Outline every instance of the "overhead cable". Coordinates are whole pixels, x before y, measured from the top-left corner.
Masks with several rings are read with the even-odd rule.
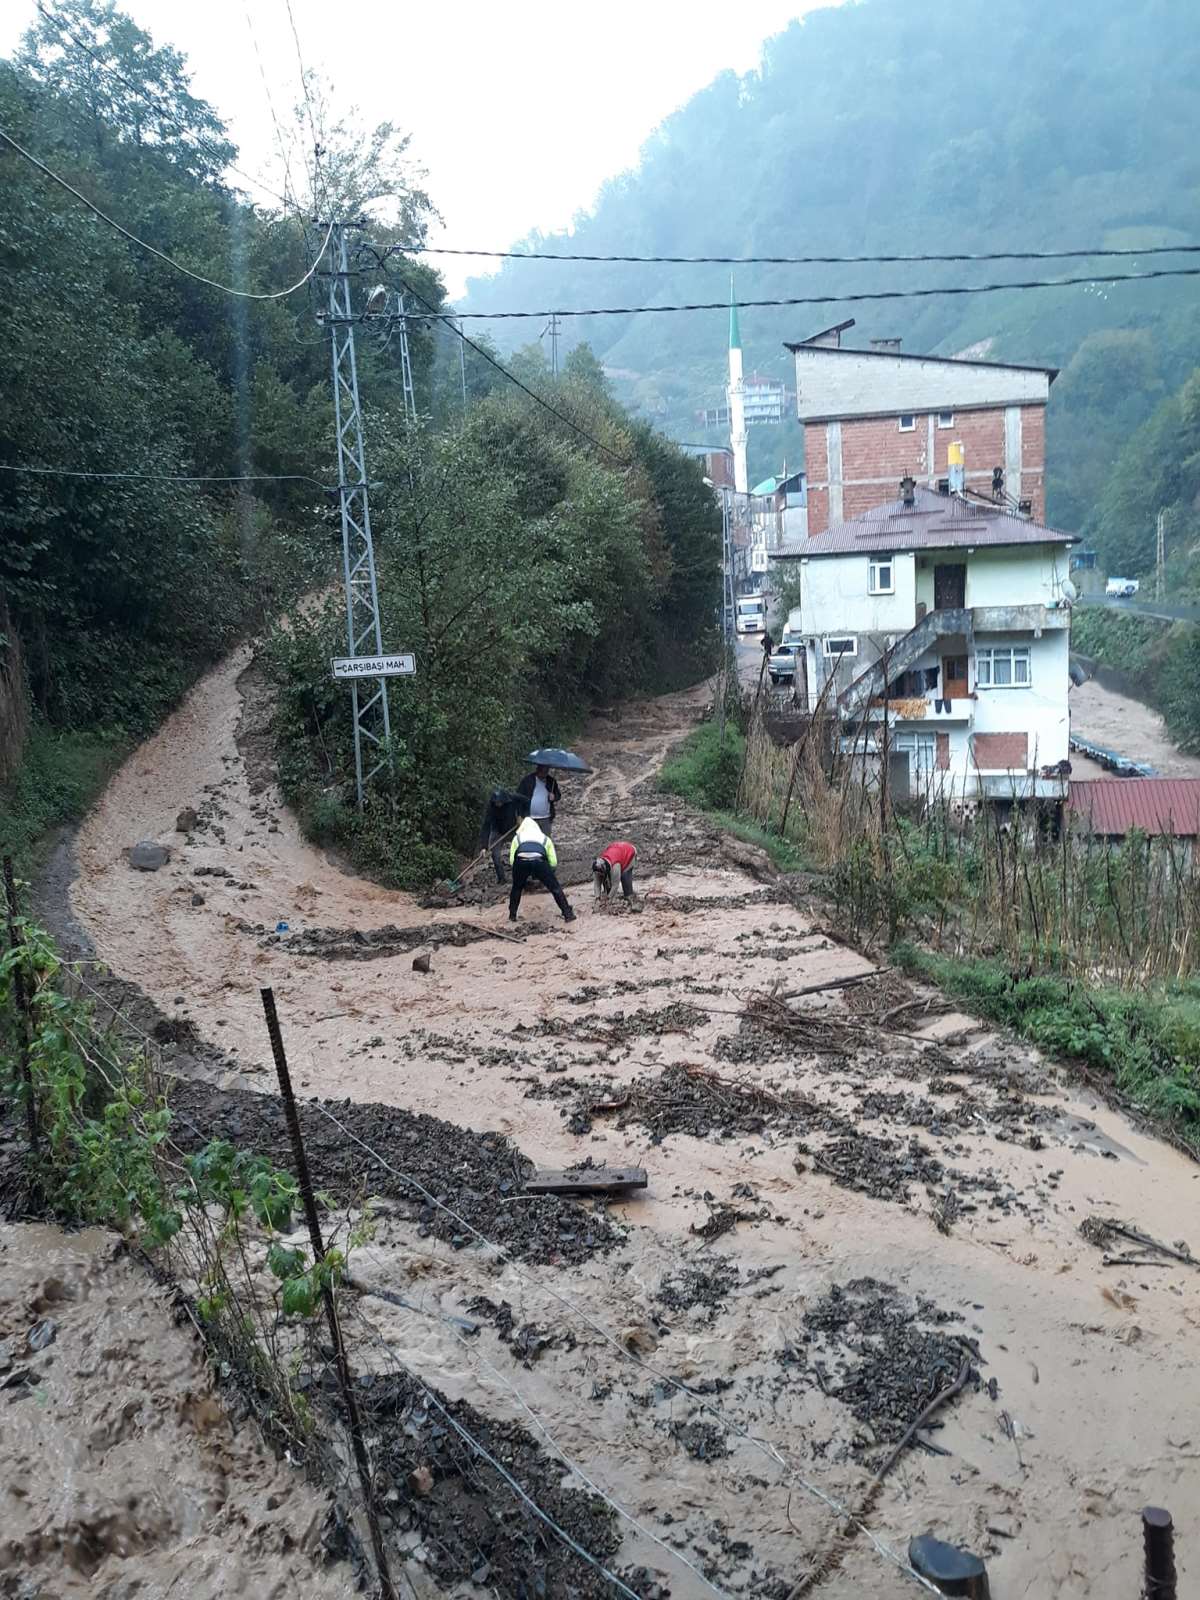
[[[435,320],[443,322],[456,336],[529,397],[582,438],[605,454],[620,466],[631,467],[635,462],[618,454],[527,385],[483,347],[470,338],[457,326],[454,318],[440,312],[402,277],[397,275],[406,292],[427,308],[426,313],[415,313],[423,320]]]
[[[1008,260],[1046,260],[1152,256],[1181,253],[1200,254],[1200,245],[1151,246],[1144,249],[1095,247],[1053,251],[1016,250],[979,253],[948,253],[830,256],[706,256],[638,255],[467,249],[428,245],[415,247],[419,253],[503,259],[626,264],[821,265],[984,262]]]
[[[1200,277],[1200,267],[1152,269],[1145,272],[1107,275],[1098,274],[1054,280],[1039,280],[810,296],[735,301],[739,310],[900,300],[941,296],[985,294],[1008,291],[1133,282],[1154,279]],[[730,301],[724,300],[714,302],[520,311],[478,312],[454,312],[455,318],[461,320],[496,320],[543,319],[553,315],[560,317],[618,316],[684,312],[729,311]]]
[[[903,1574],[930,1593],[939,1592],[908,1561],[871,1530],[851,1508],[803,1476],[774,1446],[760,1439],[669,1372],[643,1359],[570,1297],[528,1273],[510,1251],[487,1236],[410,1173],[397,1168],[319,1101],[312,1101],[312,1109],[327,1120],[389,1173],[415,1188],[427,1202],[454,1220],[460,1228],[503,1260],[522,1281],[561,1304],[577,1320],[594,1331],[621,1356],[656,1377],[715,1418],[724,1427],[782,1468],[788,1479],[859,1530],[880,1556],[897,1566]]]
[[[310,280],[323,257],[333,230],[333,223],[329,224],[324,240],[315,259],[303,276],[288,288],[267,292],[255,292],[238,289],[209,278],[185,266],[135,234],[104,212],[77,189],[22,146],[5,129],[0,129],[0,138],[34,167],[77,199],[100,220],[131,242],[184,275],[204,285],[241,299],[261,302],[277,300],[288,297]]]
[[[85,41],[72,31],[65,20],[53,13],[39,0],[35,0],[36,7],[43,17],[55,27],[79,49],[85,52],[101,69],[115,78],[132,92],[157,109],[182,132],[221,161],[223,169],[233,173],[259,188],[286,207],[289,202],[266,184],[251,176],[224,159],[223,154],[212,141],[188,126],[172,111],[166,101],[143,86],[136,84],[100,55]]]
[[[284,0],[292,34],[300,76],[301,85],[313,147],[314,164],[313,177],[313,201],[318,210],[319,214],[329,210],[327,185],[322,177],[320,160],[321,150],[309,88],[307,70],[305,66],[299,35],[291,0]]]
[[[35,475],[95,480],[126,480],[183,483],[203,483],[302,482],[326,492],[330,487],[306,475],[290,474],[195,475],[73,469],[20,464],[0,463],[0,471],[25,475]]]

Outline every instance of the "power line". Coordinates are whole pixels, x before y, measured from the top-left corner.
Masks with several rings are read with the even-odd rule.
[[[247,26],[258,67],[269,111],[274,127],[285,175],[285,187],[294,193],[295,187],[291,172],[290,162],[280,122],[276,112],[264,64],[253,25],[249,3],[245,0],[244,9]],[[284,199],[285,206],[289,203]]]
[[[1194,268],[1153,269],[1145,272],[1065,278],[1056,280],[1039,280],[814,296],[738,301],[739,309],[781,308],[814,305],[829,305],[943,296],[984,294],[1014,290],[1026,290],[1100,284],[1116,284],[1154,279],[1200,276],[1200,267]],[[621,316],[665,313],[719,311],[728,312],[729,301],[716,302],[524,311],[476,312],[454,312],[458,320],[494,320],[545,319],[551,317]]]
[[[252,177],[226,160],[218,147],[203,135],[190,128],[172,111],[167,102],[143,86],[136,84],[110,63],[105,60],[70,28],[65,21],[47,9],[39,0],[34,0],[40,14],[78,48],[92,58],[101,69],[114,77],[132,92],[156,108],[182,132],[221,161],[223,169],[233,173],[259,188],[286,207],[289,201],[260,180]]]
[[[149,473],[125,471],[98,471],[18,464],[0,463],[0,471],[18,474],[101,480],[125,480],[188,483],[302,482],[328,493],[329,486],[305,475],[295,474],[190,475]]]
[[[319,214],[328,210],[328,189],[322,178],[320,162],[321,152],[310,93],[300,40],[291,0],[284,0],[292,34],[300,75],[301,84],[313,146],[314,165],[313,184],[313,200]]]
[[[494,1469],[523,1502],[556,1536],[559,1540],[598,1572],[628,1600],[641,1600],[640,1596],[625,1584],[621,1578],[602,1564],[599,1559],[580,1544],[543,1509],[510,1473],[463,1424],[458,1421],[433,1390],[418,1374],[401,1365],[399,1370],[419,1387],[428,1403],[436,1409],[445,1421],[460,1437],[469,1448]],[[363,1316],[362,1321],[382,1349],[392,1358],[393,1353],[369,1319]]]
[[[909,1578],[929,1592],[936,1593],[934,1586],[868,1527],[859,1515],[794,1469],[776,1447],[760,1439],[664,1369],[644,1360],[564,1293],[530,1275],[507,1249],[491,1240],[462,1215],[426,1187],[418,1178],[397,1168],[317,1100],[312,1107],[378,1163],[385,1170],[417,1190],[427,1202],[453,1219],[463,1230],[506,1262],[521,1280],[558,1302],[576,1319],[596,1333],[621,1356],[653,1375],[718,1420],[720,1424],[784,1469],[787,1477],[841,1518],[854,1524],[880,1556],[896,1565]]]
[[[237,298],[261,302],[286,298],[307,283],[315,272],[328,244],[333,228],[331,223],[316,259],[302,277],[286,289],[269,292],[254,292],[236,289],[193,271],[131,232],[104,212],[83,194],[22,146],[6,130],[0,129],[0,138],[33,166],[79,201],[100,220],[131,242],[191,279]]]
[[[414,247],[417,252],[464,257],[485,257],[502,259],[627,264],[821,265],[983,262],[1009,260],[1046,260],[1152,256],[1181,253],[1200,254],[1200,245],[1156,246],[1143,249],[1125,248],[1091,248],[1050,251],[1017,250],[980,253],[915,254],[836,256],[690,256],[595,254],[467,249],[422,245]]]
[[[471,1358],[485,1368],[495,1381],[508,1390],[517,1404],[561,1459],[565,1466],[637,1532],[660,1548],[671,1558],[677,1560],[720,1600],[733,1599],[709,1579],[688,1556],[653,1531],[595,1481],[566,1450],[556,1438],[537,1411],[527,1402],[518,1389],[482,1351],[476,1348],[455,1324],[455,1319],[442,1312],[417,1306],[406,1306],[417,1314],[443,1323]],[[389,1344],[360,1311],[363,1321],[384,1346]],[[440,1261],[432,1252],[422,1252],[429,1260]]]
[[[633,460],[622,457],[533,390],[485,349],[462,331],[451,318],[439,312],[401,276],[397,275],[406,292],[427,308],[427,314],[416,313],[423,320],[439,320],[462,341],[529,397],[581,437],[621,466],[630,467],[636,464]]]

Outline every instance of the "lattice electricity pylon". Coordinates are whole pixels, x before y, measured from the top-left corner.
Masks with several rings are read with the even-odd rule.
[[[352,304],[347,231],[349,225],[338,223],[332,228],[327,321],[330,329],[347,626],[348,656],[382,656],[383,650],[355,348],[355,317]],[[355,761],[358,808],[364,809],[366,785],[389,762],[390,722],[386,677],[363,682],[351,679]],[[366,689],[373,680],[373,693]]]
[[[400,357],[405,417],[410,424],[416,423],[417,415],[407,332],[407,318],[404,294],[398,296],[399,316]]]

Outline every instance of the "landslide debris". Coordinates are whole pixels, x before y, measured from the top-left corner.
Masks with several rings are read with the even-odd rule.
[[[341,1205],[352,1205],[371,1194],[400,1203],[422,1233],[463,1249],[479,1243],[465,1223],[522,1260],[558,1264],[576,1263],[624,1244],[624,1234],[601,1208],[558,1196],[525,1197],[511,1205],[535,1167],[503,1134],[478,1132],[401,1108],[362,1101],[298,1101],[297,1108],[314,1184]],[[172,1092],[173,1138],[186,1151],[200,1148],[210,1139],[226,1139],[241,1148],[267,1155],[278,1167],[291,1171],[294,1160],[279,1097],[179,1081]],[[442,1205],[433,1204],[409,1179],[414,1179]]]

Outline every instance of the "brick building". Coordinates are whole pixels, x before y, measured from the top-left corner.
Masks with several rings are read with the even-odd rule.
[[[874,340],[867,351],[842,347],[842,335],[853,325],[853,318],[787,347],[795,359],[798,418],[804,427],[810,537],[890,501],[900,478],[910,475],[919,485],[935,489],[950,477],[949,450],[952,442],[963,445],[966,492],[1042,522],[1045,514],[1045,407],[1057,369],[1006,364],[971,358],[902,354],[899,340]]]

